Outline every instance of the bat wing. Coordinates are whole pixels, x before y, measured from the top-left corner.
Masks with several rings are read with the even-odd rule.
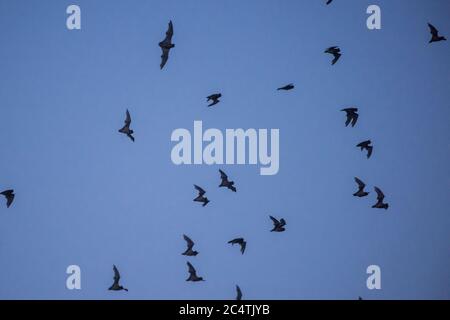
[[[241,253],[244,254],[246,247],[246,241],[243,241],[240,243],[241,247]]]
[[[428,23],[428,24],[430,31],[430,32],[432,35],[437,37],[438,35],[438,31],[432,24]]]
[[[341,56],[342,55],[338,52],[334,52],[336,53],[333,53],[334,59],[332,61],[332,65],[333,65],[338,61]]]
[[[365,183],[358,178],[356,177],[354,178],[356,183],[357,183],[359,188],[361,189],[365,188]]]
[[[195,269],[190,262],[187,262],[188,268],[188,272],[193,275],[196,275],[196,271]]]
[[[114,280],[115,282],[119,282],[120,278],[120,274],[116,266],[114,264],[113,266],[114,276]]]
[[[207,192],[204,190],[200,187],[196,185],[194,185],[195,189],[199,192],[199,196],[202,196]]]
[[[193,245],[194,247],[194,243],[188,236],[184,235],[183,235],[184,240],[187,242],[188,249],[192,249]]]
[[[221,177],[222,180],[227,180],[228,178],[228,177],[225,173],[224,171],[223,173],[223,171],[219,169],[219,170]]]
[[[377,200],[382,201],[384,198],[385,197],[383,193],[378,187],[374,187],[375,192],[376,190],[377,196]]]
[[[273,222],[273,223],[275,226],[280,224],[280,221],[279,221],[275,218],[273,216],[269,216],[270,218]]]
[[[168,28],[168,30],[166,32],[166,39],[165,37],[164,42],[169,42],[169,44],[172,40],[173,34],[174,33],[173,29],[173,25],[172,21],[169,21]]]
[[[357,121],[359,117],[360,116],[356,113],[353,113],[352,116],[352,127],[354,127],[357,122]]]
[[[127,108],[126,113],[126,118],[124,122],[125,122],[125,126],[130,126],[131,122],[131,117],[129,112]]]
[[[242,292],[239,286],[237,284],[236,287],[237,295],[236,300],[241,300],[242,298]]]
[[[362,142],[358,144],[357,143],[357,147],[361,147],[359,148],[366,147],[367,146],[367,142],[365,141],[363,142]]]
[[[367,149],[368,153],[367,154],[367,158],[370,158],[372,154],[373,150],[373,147],[372,146],[368,146]]]
[[[167,62],[169,57],[169,49],[165,48],[162,48],[162,53],[161,58],[160,69],[164,69],[163,68]]]

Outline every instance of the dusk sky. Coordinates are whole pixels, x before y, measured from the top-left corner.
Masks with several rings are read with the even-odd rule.
[[[0,0],[0,137],[0,190],[15,189],[16,198],[9,209],[0,197],[0,299],[235,299],[238,284],[245,299],[378,299],[450,299],[450,59],[450,40],[430,44],[429,22],[450,39],[450,0],[335,0],[328,6],[325,0],[221,0],[46,1]],[[280,129],[279,173],[271,176],[260,175],[260,165],[174,165],[171,159],[171,133],[180,127],[192,132],[196,120],[203,121],[203,129]],[[173,48],[164,69],[160,71],[161,42],[171,19],[174,27]],[[66,289],[66,269],[70,264],[81,267],[81,290]],[[81,30],[66,29],[67,7],[73,3],[81,7]],[[368,30],[366,8],[374,3],[381,8],[381,30]],[[366,268],[372,264],[381,267],[381,290],[368,290]],[[117,131],[123,126],[126,108],[131,112],[135,143]],[[356,106],[360,117],[355,127],[345,127],[345,113],[340,109]],[[121,270],[121,284],[130,291],[107,291],[113,282],[113,263]],[[236,183],[237,193],[219,187],[221,168]],[[373,186],[383,189],[389,210],[370,208],[377,201]],[[203,187],[210,202],[205,208],[191,200],[197,196],[193,183]],[[351,195],[358,189],[353,177],[360,177],[367,185],[368,197],[358,198]],[[195,241],[196,258],[180,255],[186,248],[183,233]],[[269,215],[287,220],[286,232],[274,233]],[[375,149],[370,160],[355,145],[370,138]],[[186,262],[191,262],[205,282],[189,283]],[[332,56],[323,52],[330,46],[340,46],[343,57],[332,67]],[[226,242],[241,236],[248,242],[245,254]],[[208,109],[205,96],[221,91],[221,102]],[[289,83],[296,85],[292,91],[275,90]]]

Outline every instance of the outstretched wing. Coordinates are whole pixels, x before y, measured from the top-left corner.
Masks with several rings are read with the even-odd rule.
[[[167,62],[169,57],[169,49],[165,48],[162,48],[162,53],[161,58],[160,69],[164,69],[163,68]]]
[[[207,192],[204,190],[200,187],[196,185],[194,185],[195,189],[199,192],[199,196],[202,196]]]
[[[274,225],[277,226],[275,225],[279,225],[280,222],[275,218],[273,216],[269,216],[271,220],[272,220]]]
[[[339,48],[337,51],[333,53],[334,59],[332,61],[332,65],[333,65],[338,61],[341,56],[340,52],[339,54]]]
[[[124,122],[125,122],[125,126],[130,126],[131,122],[131,117],[129,112],[127,108],[126,113],[126,118]]]
[[[360,143],[357,145],[357,147],[364,148],[368,146],[369,142],[370,141],[364,141]]]
[[[432,24],[428,23],[428,24],[430,31],[431,34],[436,37],[438,36],[438,31]]]
[[[233,244],[240,244],[244,242],[244,239],[242,238],[235,238],[235,239],[228,241],[228,243]]]
[[[365,187],[365,183],[358,178],[356,176],[354,179],[360,189],[364,189]]]
[[[221,177],[222,180],[227,180],[228,178],[226,174],[221,170],[219,168],[219,170]]]
[[[347,112],[346,117],[345,127],[346,126],[348,126],[352,120],[353,118],[352,114]]]
[[[6,190],[0,193],[0,194],[5,196],[6,197],[10,195],[14,192],[12,189],[7,189],[9,190]]]
[[[375,192],[376,190],[377,196],[377,200],[382,201],[384,198],[385,197],[383,193],[378,187],[374,187]]]
[[[326,53],[339,52],[340,50],[338,46],[334,46],[327,48],[325,51]]]
[[[187,262],[188,268],[189,268],[188,271],[190,274],[194,275],[196,274],[196,270],[195,269],[190,262]]]
[[[236,300],[241,300],[242,298],[242,292],[239,286],[237,284],[236,287],[237,295]]]
[[[187,242],[188,249],[192,249],[193,245],[194,247],[194,243],[188,236],[184,235],[183,235],[184,240]]]
[[[373,150],[373,146],[368,146],[367,149],[368,153],[367,154],[367,158],[370,158],[372,154]]]
[[[117,284],[119,282],[120,278],[120,274],[116,266],[114,265],[113,264],[114,276],[114,280]]]
[[[169,42],[169,44],[172,40],[173,34],[173,24],[171,20],[170,19],[168,26],[168,30],[166,32],[166,37],[163,42]]]
[[[15,196],[14,194],[10,194],[10,195],[5,198],[7,198],[7,202],[6,205],[8,209],[11,205],[13,201]]]
[[[353,128],[357,122],[359,115],[357,113],[353,113],[352,116],[352,122],[351,124]]]
[[[241,253],[244,254],[246,247],[246,241],[242,241],[240,244],[241,248]]]
[[[8,209],[9,208],[13,201],[15,196],[14,194],[14,190],[10,189],[2,192],[0,194],[4,195],[7,201],[6,205]]]

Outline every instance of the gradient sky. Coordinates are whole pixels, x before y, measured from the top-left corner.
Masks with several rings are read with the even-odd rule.
[[[47,1],[0,0],[0,69],[0,189],[15,188],[16,200],[8,210],[0,199],[0,299],[234,299],[236,283],[241,286],[245,299],[397,299],[450,299],[450,210],[449,124],[450,42],[429,44],[428,21],[450,39],[450,1],[335,0],[327,7],[324,0],[284,1],[86,1]],[[193,129],[193,120],[203,120],[203,128],[280,128],[280,172],[274,176],[259,176],[259,166],[175,166],[170,160],[172,130],[179,128]],[[174,49],[164,70],[159,70],[161,42],[170,19],[174,22]],[[77,3],[82,9],[82,31],[69,31],[66,27],[66,7]],[[382,30],[371,31],[366,28],[366,9],[372,3],[382,7]],[[78,264],[82,271],[82,290],[66,290],[67,265]],[[381,266],[382,290],[366,289],[366,267],[373,264]],[[357,105],[361,117],[355,128],[344,127],[345,115],[340,109]],[[127,107],[131,113],[136,143],[117,132],[123,123]],[[220,167],[237,183],[237,194],[218,188]],[[387,211],[370,208],[375,203],[374,184],[383,190],[391,207]],[[115,263],[122,273],[122,283],[130,292],[109,292]],[[195,197],[194,183],[206,189],[211,202],[205,209],[191,200]],[[288,220],[286,233],[270,233],[269,214]],[[188,259],[180,254],[185,250],[184,233],[192,237],[200,254]],[[374,142],[374,155],[368,160],[354,145],[369,138]],[[361,199],[351,196],[356,190],[355,175],[365,181],[371,194]],[[200,283],[186,282],[188,260],[207,281]],[[239,235],[249,242],[244,256],[226,242]],[[324,49],[337,44],[344,54],[334,67]],[[222,103],[207,109],[205,96],[218,91],[223,93]],[[292,82],[297,86],[292,92],[276,92],[276,87]]]

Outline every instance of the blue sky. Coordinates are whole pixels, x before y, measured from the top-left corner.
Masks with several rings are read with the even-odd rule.
[[[322,0],[288,1],[43,1],[39,2],[0,0],[0,34],[2,41],[0,83],[0,189],[15,188],[17,198],[10,209],[0,205],[0,299],[234,299],[236,283],[241,287],[245,299],[401,299],[450,299],[449,135],[449,41],[428,45],[430,37],[426,22],[432,22],[445,36],[450,37],[449,2],[445,0],[377,1],[336,0],[327,7]],[[174,166],[170,158],[172,130],[179,128],[193,129],[193,120],[202,120],[204,128],[280,128],[280,172],[274,176],[260,176],[258,166]],[[161,42],[170,19],[175,24],[174,47],[164,71],[159,70]],[[72,3],[81,6],[82,30],[69,32],[66,27],[66,7]],[[382,30],[371,31],[366,28],[366,8],[375,3],[382,9]],[[66,290],[67,265],[80,265],[82,274],[82,290]],[[366,267],[373,264],[381,266],[382,290],[366,289]],[[345,116],[339,109],[357,105],[361,117],[355,128],[345,128]],[[128,108],[131,113],[136,143],[118,133]],[[112,283],[112,264],[116,264],[122,274],[122,283],[130,292],[106,291]],[[219,188],[219,167],[226,171],[239,190],[236,194]],[[370,208],[375,203],[374,184],[383,190],[391,207],[387,211]],[[365,181],[371,194],[364,199],[353,198],[355,175]],[[195,197],[194,183],[204,187],[211,202],[204,208],[191,200]],[[184,233],[194,239],[199,256],[187,259],[180,254],[185,250]],[[279,234],[271,233],[269,214],[287,220],[287,231]],[[207,281],[200,283],[188,283],[186,261],[190,261]],[[374,155],[368,160],[354,145],[369,138],[374,142]],[[344,56],[334,67],[324,49],[335,44],[341,47]],[[228,240],[242,235],[248,243],[245,255],[227,244]],[[207,109],[205,96],[215,92],[223,92],[222,103]],[[292,82],[297,86],[292,92],[276,92],[276,87]]]

